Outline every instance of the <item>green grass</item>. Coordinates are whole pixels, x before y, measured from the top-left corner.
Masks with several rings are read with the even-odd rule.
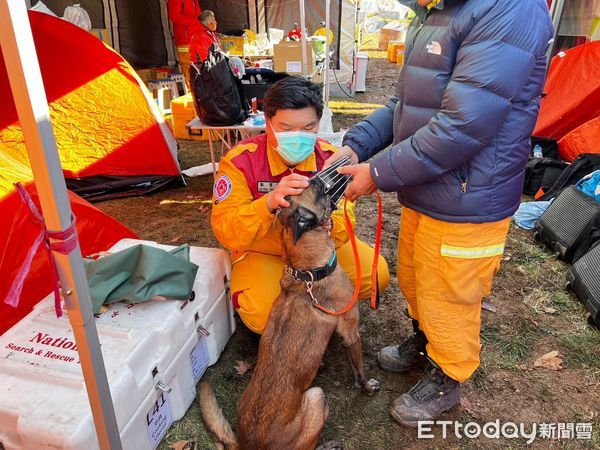
[[[495,352],[497,356],[487,355],[488,360],[485,362],[489,368],[498,368],[512,370],[518,369],[522,364],[530,358],[532,349],[534,344],[544,333],[538,325],[524,318],[516,317],[509,323],[492,324],[485,327],[482,330],[481,336],[484,343],[484,353],[491,352]]]

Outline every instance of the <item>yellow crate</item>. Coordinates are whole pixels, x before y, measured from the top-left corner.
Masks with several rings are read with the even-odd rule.
[[[388,47],[387,56],[388,60],[395,63],[397,60],[397,55],[399,50],[402,49],[402,52],[405,46],[406,45],[402,42],[398,41],[391,41],[388,43]]]
[[[182,114],[173,114],[171,118],[172,128],[175,138],[185,140],[193,140],[208,141],[209,138],[207,130],[202,130],[201,134],[192,134],[189,129],[185,125],[195,118],[195,114],[190,115]]]
[[[230,53],[230,55],[239,56],[245,56],[245,46],[247,38],[243,36],[224,36],[220,38],[220,42],[221,48],[225,51]]]
[[[405,52],[405,48],[404,46],[402,47],[397,49],[396,56],[396,64],[399,66],[403,66],[404,64]]]
[[[188,94],[175,98],[171,102],[171,114],[188,115],[195,115],[195,109],[192,94],[188,92]]]

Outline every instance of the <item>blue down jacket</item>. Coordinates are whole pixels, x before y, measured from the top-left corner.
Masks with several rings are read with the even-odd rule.
[[[347,133],[343,142],[357,152],[362,162],[392,144],[391,148],[370,161],[371,175],[380,190],[397,191],[400,203],[434,218],[447,221],[479,223],[497,221],[512,215],[518,207],[524,180],[524,170],[530,149],[530,137],[536,121],[545,75],[547,49],[554,32],[545,0],[443,0],[430,10],[405,2],[418,13],[408,32],[405,64],[400,73],[395,94],[385,107],[375,111]]]

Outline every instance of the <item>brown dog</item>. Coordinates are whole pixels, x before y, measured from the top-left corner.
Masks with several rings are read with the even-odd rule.
[[[329,236],[329,199],[312,185],[300,195],[288,198],[291,206],[281,210],[279,217],[283,230],[283,257],[287,267],[281,281],[281,293],[273,305],[265,331],[260,341],[257,364],[250,383],[241,397],[238,407],[238,440],[235,436],[218,406],[210,385],[201,383],[200,406],[204,423],[222,449],[314,449],[329,413],[329,408],[323,391],[317,387],[310,387],[316,375],[332,334],[336,331],[342,338],[357,385],[366,395],[373,395],[377,385],[376,381],[367,381],[363,369],[359,324],[358,304],[341,316],[329,315],[314,308],[307,282],[298,279],[298,273],[326,267],[334,270],[323,278],[312,283],[312,293],[317,302],[329,310],[338,311],[344,308],[352,298],[354,288],[344,271],[331,263],[336,248]]]

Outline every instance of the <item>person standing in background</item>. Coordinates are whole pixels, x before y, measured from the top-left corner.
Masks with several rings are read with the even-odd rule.
[[[189,70],[190,66],[189,51],[190,40],[200,25],[199,17],[202,11],[198,0],[168,0],[168,16],[172,23],[175,44],[177,48],[179,63],[189,89]]]
[[[213,11],[205,10],[201,12],[199,18],[200,24],[191,39],[189,47],[189,57],[191,62],[202,62],[207,58],[210,47],[215,43],[218,49],[220,45],[218,35],[216,31],[217,27],[217,22]]]

